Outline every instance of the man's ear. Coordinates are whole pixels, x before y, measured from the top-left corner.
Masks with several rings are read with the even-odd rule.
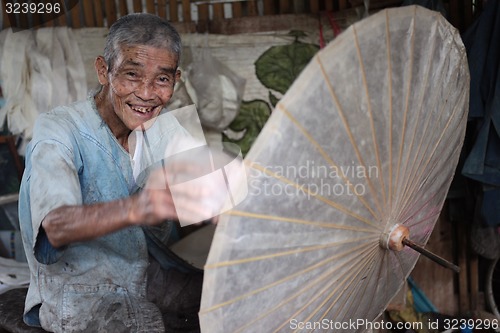
[[[98,79],[99,83],[102,85],[106,85],[109,83],[108,78],[108,67],[105,60],[102,56],[98,56],[96,59],[94,64]]]
[[[181,77],[181,70],[176,70],[175,77],[175,81],[177,82]]]

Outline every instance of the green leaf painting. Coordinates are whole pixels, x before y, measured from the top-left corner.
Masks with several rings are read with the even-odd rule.
[[[225,136],[225,141],[233,142],[239,146],[244,156],[248,152],[270,115],[271,110],[267,102],[260,100],[255,100],[251,101],[243,101],[238,115],[229,127],[232,136],[228,132]]]
[[[279,46],[273,46],[266,51],[259,57],[255,63],[257,77],[265,87],[279,92],[284,94],[288,89],[300,73],[309,62],[319,49],[318,45],[303,43],[296,40],[292,44]]]

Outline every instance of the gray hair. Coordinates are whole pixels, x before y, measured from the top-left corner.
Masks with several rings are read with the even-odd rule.
[[[181,52],[181,40],[180,36],[173,26],[165,20],[155,15],[144,13],[134,13],[122,17],[113,24],[106,39],[106,44],[104,50],[104,58],[108,66],[108,71],[112,70],[115,61],[121,51],[121,47],[137,45],[150,46],[157,48],[162,48],[174,53],[177,57],[177,64],[179,63]]]

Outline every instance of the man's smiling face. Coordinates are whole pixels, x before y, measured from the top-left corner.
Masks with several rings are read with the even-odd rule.
[[[176,80],[180,78],[180,73],[177,69],[177,56],[167,50],[148,46],[141,45],[135,46],[122,47],[112,69],[104,74],[98,72],[100,82],[105,88],[104,103],[108,112],[104,118],[115,135],[124,129],[133,130],[145,122],[157,116],[172,96]]]

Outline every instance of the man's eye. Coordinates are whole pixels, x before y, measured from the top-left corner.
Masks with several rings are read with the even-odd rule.
[[[170,78],[166,76],[161,76],[163,77],[159,77],[159,81],[163,83],[168,83],[170,82]]]

